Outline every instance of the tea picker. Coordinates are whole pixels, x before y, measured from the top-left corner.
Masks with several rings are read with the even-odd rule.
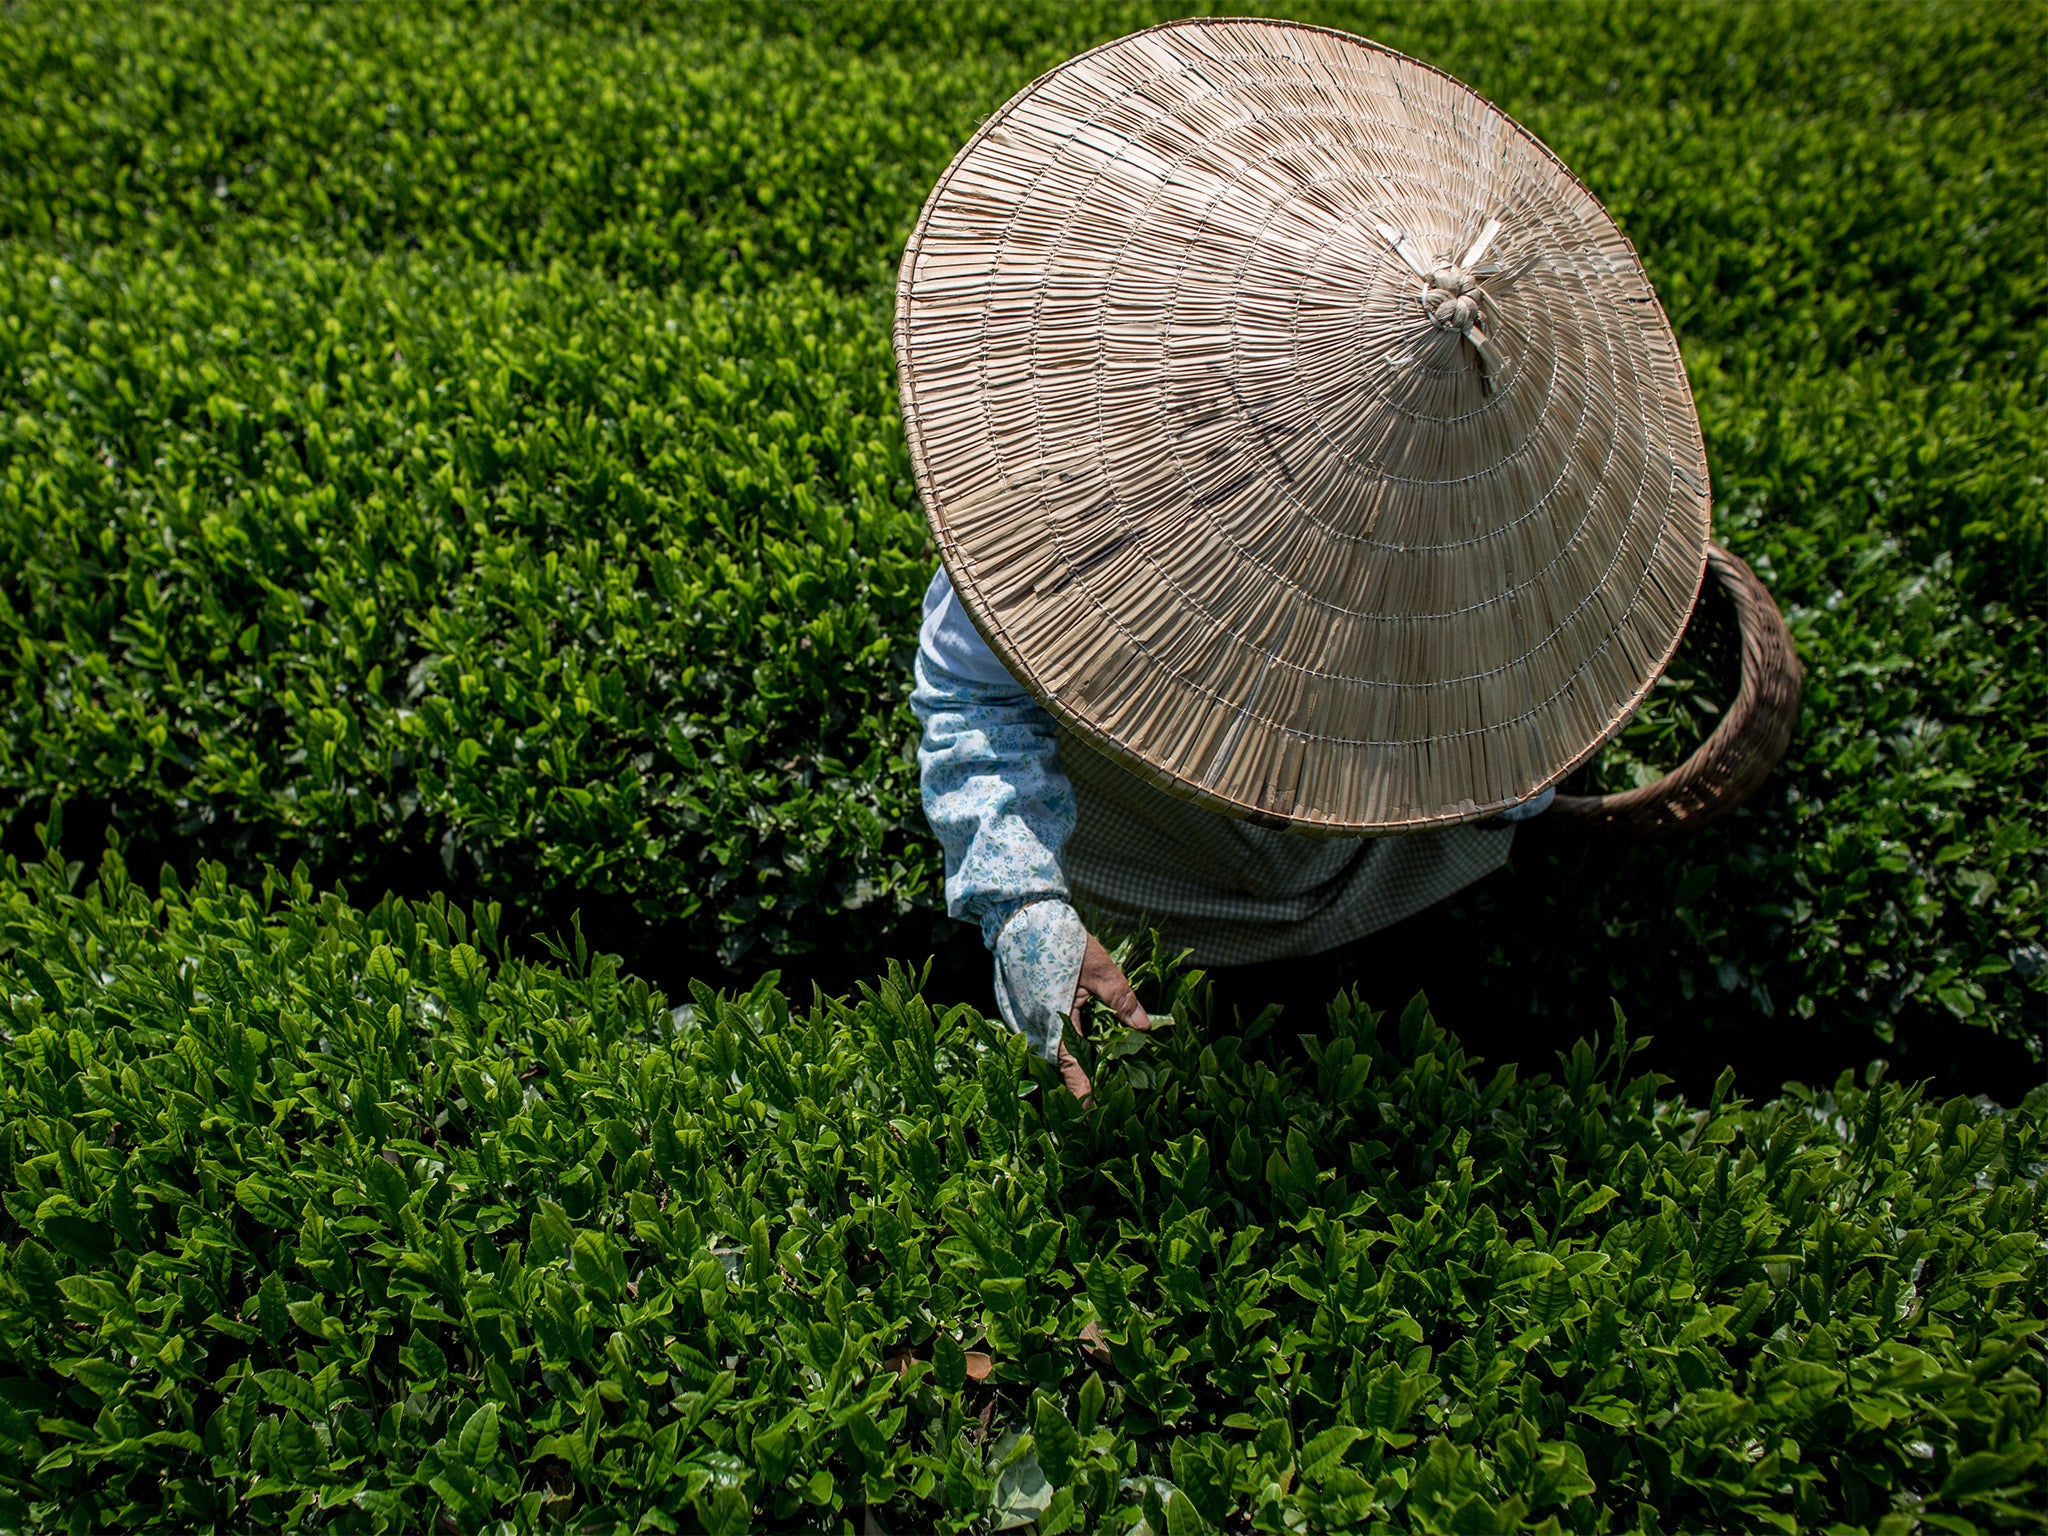
[[[895,325],[902,409],[918,484],[942,562],[925,595],[915,687],[925,811],[945,850],[948,911],[982,927],[1003,1016],[1086,1092],[1062,1031],[1089,997],[1141,1028],[1145,1010],[1075,908],[1122,927],[1153,923],[1207,967],[1317,954],[1399,921],[1502,865],[1519,821],[1542,813],[1652,835],[1711,818],[1751,792],[1788,742],[1799,676],[1781,617],[1745,566],[1710,544],[1706,456],[1678,347],[1634,250],[1592,195],[1529,133],[1448,76],[1365,40],[1294,23],[1205,19],[1152,28],[1077,57],[1028,86],[980,128],[932,190],[902,260]],[[1629,796],[1558,801],[1554,787],[1626,722],[1672,657],[1710,564],[1735,598],[1744,629],[1744,692],[1714,737],[1677,774]]]

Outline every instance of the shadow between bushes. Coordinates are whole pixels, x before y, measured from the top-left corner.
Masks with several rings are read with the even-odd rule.
[[[1280,1018],[1253,1048],[1270,1060],[1302,1056],[1301,1037],[1321,1033],[1331,999],[1351,987],[1370,1008],[1396,1015],[1420,992],[1440,1023],[1488,1063],[1517,1062],[1529,1073],[1552,1070],[1556,1053],[1611,1028],[1614,1003],[1604,970],[1599,908],[1623,901],[1638,912],[1656,908],[1657,892],[1633,889],[1622,851],[1565,847],[1555,835],[1525,832],[1508,867],[1421,914],[1323,955],[1211,970],[1214,1028],[1242,1027],[1273,1005]],[[729,965],[714,952],[676,941],[673,926],[651,923],[622,897],[586,892],[520,902],[501,894],[501,933],[510,954],[539,962],[560,957],[555,943],[578,926],[594,949],[619,955],[623,967],[683,1003],[694,979],[725,989],[745,988],[771,970],[792,1000],[851,993],[899,959],[926,975],[926,998],[995,1014],[991,964],[976,929],[925,909],[819,918],[810,951],[792,956],[748,955]],[[1650,1041],[1638,1064],[1662,1074],[1690,1098],[1704,1098],[1725,1069],[1733,1069],[1737,1091],[1754,1099],[1774,1096],[1786,1080],[1820,1084],[1882,1058],[1893,1080],[1929,1081],[1936,1092],[2015,1103],[2048,1073],[2021,1041],[1964,1022],[1903,1030],[1887,1043],[1859,1023],[1806,1020],[1760,1011],[1746,996],[1718,996],[1623,998],[1631,1036]],[[63,806],[60,847],[93,871],[112,832],[133,876],[151,885],[163,865],[188,883],[196,864],[212,858],[242,872],[283,860],[258,832],[219,822],[168,836],[134,825],[106,802],[80,798]],[[467,905],[482,893],[428,848],[386,856],[337,877],[312,862],[318,884],[342,884],[352,901],[369,906],[385,891],[412,901],[440,893]],[[0,851],[24,862],[39,859],[47,804],[18,807],[0,832]],[[1651,924],[1632,941],[1654,944],[1676,931]]]
[[[1532,1073],[1554,1069],[1556,1054],[1582,1038],[1601,1038],[1612,1026],[1617,999],[1602,972],[1602,936],[1585,934],[1571,921],[1571,889],[1617,876],[1622,854],[1598,849],[1563,860],[1540,839],[1529,839],[1510,866],[1452,898],[1387,929],[1324,955],[1214,970],[1216,1018],[1249,1020],[1270,1003],[1284,1010],[1274,1036],[1283,1050],[1318,1030],[1330,998],[1349,986],[1372,1008],[1396,1015],[1417,992],[1426,995],[1436,1019],[1470,1051],[1491,1063],[1516,1062]],[[2014,1104],[2048,1073],[2023,1041],[1962,1021],[1899,1027],[1890,1042],[1878,1039],[1862,1021],[1807,1019],[1759,1009],[1749,993],[1733,994],[1716,986],[1707,996],[1633,996],[1618,999],[1632,1037],[1648,1042],[1636,1064],[1665,1076],[1690,1099],[1705,1099],[1724,1070],[1734,1070],[1736,1091],[1755,1100],[1775,1096],[1788,1080],[1820,1085],[1882,1059],[1893,1081],[1928,1081],[1939,1095],[1987,1096],[1998,1103]]]
[[[1374,1009],[1396,1017],[1418,993],[1425,995],[1438,1022],[1488,1063],[1518,1062],[1527,1072],[1548,1072],[1576,1040],[1603,1037],[1613,1026],[1615,1003],[1604,947],[1618,941],[1580,927],[1581,913],[1598,916],[1593,892],[1628,883],[1625,850],[1561,846],[1555,834],[1524,838],[1509,866],[1450,899],[1387,929],[1322,955],[1210,970],[1215,1027],[1248,1026],[1268,1005],[1280,1008],[1278,1022],[1255,1048],[1268,1059],[1301,1053],[1301,1037],[1321,1034],[1330,1000],[1349,987]],[[1705,994],[1686,998],[1670,980],[1664,995],[1621,998],[1631,1037],[1648,1042],[1637,1064],[1665,1076],[1690,1099],[1704,1100],[1725,1070],[1734,1070],[1736,1091],[1753,1099],[1775,1097],[1787,1080],[1819,1085],[1883,1059],[1893,1081],[1928,1081],[1939,1096],[1981,1096],[2010,1105],[2048,1077],[2048,1068],[2019,1040],[1962,1020],[1899,1024],[1891,1041],[1879,1040],[1862,1020],[1804,1019],[1759,1007],[1753,988],[1724,988],[1709,977]],[[994,1009],[990,961],[974,930],[941,924],[932,949],[931,999]],[[1680,919],[1668,912],[1635,942],[1674,942]],[[1619,898],[1642,910],[1654,905],[1657,893],[1632,889]],[[1673,862],[1684,860],[1682,845],[1671,845]],[[2038,1033],[2044,1021],[2031,1017],[2023,1022]]]

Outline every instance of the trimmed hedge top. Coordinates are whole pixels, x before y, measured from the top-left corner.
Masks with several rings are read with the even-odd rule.
[[[419,844],[456,880],[626,893],[637,911],[700,935],[799,947],[792,916],[884,899],[891,913],[923,890],[931,858],[900,823],[916,796],[896,631],[928,576],[885,375],[889,342],[868,311],[803,283],[741,301],[624,291],[576,271],[443,273],[421,259],[284,258],[249,270],[216,257],[104,257],[85,270],[40,257],[0,275],[0,373],[79,406],[48,426],[15,421],[15,480],[0,492],[0,534],[22,558],[0,581],[0,621],[11,629],[0,753],[20,789],[45,775],[117,800],[131,820],[227,849],[297,844],[330,871],[375,872],[394,849]],[[48,349],[33,363],[6,338],[48,327]]]
[[[496,911],[387,901],[366,913],[293,877],[240,889],[215,868],[151,897],[112,858],[81,895],[61,860],[10,873],[0,917],[0,1239],[0,1520],[76,1530],[202,1524],[384,1530],[568,1524],[578,1529],[946,1529],[1557,1531],[1944,1530],[2039,1526],[2048,1426],[2041,1152],[2048,1090],[2008,1113],[1842,1077],[1828,1092],[1688,1107],[1627,1072],[1628,1042],[1568,1053],[1555,1079],[1483,1072],[1415,1006],[1396,1027],[1341,1000],[1301,1061],[1202,1027],[1199,980],[1136,965],[1140,985],[1180,1020],[1145,1043],[1097,1034],[1098,1107],[1080,1110],[1015,1036],[962,1008],[936,1014],[900,971],[856,1000],[793,1008],[770,984],[676,1009],[578,942],[552,966],[499,958]]]

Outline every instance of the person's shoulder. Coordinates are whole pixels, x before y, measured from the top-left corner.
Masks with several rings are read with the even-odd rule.
[[[923,660],[928,665],[978,684],[1015,686],[1015,679],[976,629],[942,564],[926,589],[918,646]]]

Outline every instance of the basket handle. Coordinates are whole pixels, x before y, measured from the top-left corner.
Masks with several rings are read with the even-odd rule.
[[[1787,753],[1796,721],[1803,673],[1787,624],[1767,589],[1741,559],[1711,540],[1707,546],[1707,565],[1735,605],[1742,641],[1742,671],[1739,694],[1708,739],[1680,766],[1653,783],[1618,794],[1587,796],[1558,795],[1543,819],[1573,822],[1592,832],[1648,842],[1706,824],[1727,814],[1750,797]]]

